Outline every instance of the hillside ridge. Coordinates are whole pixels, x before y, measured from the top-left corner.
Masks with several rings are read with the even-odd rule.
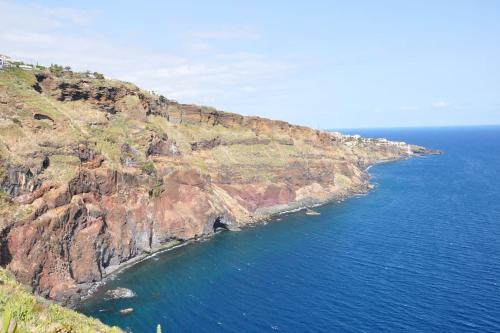
[[[353,194],[366,192],[370,187],[366,167],[377,162],[401,159],[434,152],[411,144],[321,131],[280,121],[219,111],[210,107],[182,104],[143,90],[132,84],[69,71],[29,70],[12,67],[0,71],[0,240],[2,247],[0,263],[37,294],[70,306],[88,295],[99,282],[122,266],[159,249],[210,236],[220,229],[235,230],[284,211],[345,198]]]

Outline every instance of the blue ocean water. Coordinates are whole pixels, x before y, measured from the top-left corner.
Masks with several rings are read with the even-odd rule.
[[[165,332],[500,332],[500,127],[469,127],[461,128],[401,129],[353,131],[364,135],[385,137],[445,150],[443,155],[418,158],[376,166],[369,170],[377,187],[367,195],[353,198],[339,204],[331,204],[317,208],[321,216],[307,216],[303,213],[290,214],[275,222],[233,233],[222,233],[210,240],[164,253],[124,271],[104,288],[128,287],[138,294],[136,298],[105,301],[101,293],[82,306],[81,311],[105,322],[136,332],[154,332],[157,324],[161,324]],[[122,317],[117,310],[133,306],[134,313]]]

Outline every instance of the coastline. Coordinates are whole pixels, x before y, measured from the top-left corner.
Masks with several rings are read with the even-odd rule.
[[[322,200],[307,200],[288,204],[269,207],[261,210],[261,213],[236,229],[228,229],[233,232],[239,231],[245,228],[250,228],[258,224],[266,224],[274,218],[284,215],[296,213],[306,209],[325,205],[334,202],[340,203],[352,197],[369,193],[375,186],[370,182],[372,175],[368,172],[371,168],[378,165],[391,163],[414,158],[420,158],[429,155],[441,154],[442,152],[438,150],[428,150],[426,154],[416,154],[399,158],[387,159],[372,162],[363,169],[366,177],[365,182],[343,193],[332,193],[329,198]],[[114,279],[121,273],[139,263],[152,258],[162,253],[166,252],[195,243],[209,240],[219,232],[207,234],[200,237],[183,240],[172,240],[161,245],[146,253],[141,254],[109,269],[105,273],[107,274],[99,281],[91,284],[88,288],[82,287],[82,291],[86,294],[78,301],[69,303],[68,306],[77,309],[81,305],[91,298],[108,282]]]
[[[366,176],[366,181],[358,186],[343,193],[332,193],[326,200],[305,200],[284,205],[278,205],[261,209],[258,215],[236,229],[228,229],[233,232],[252,227],[259,224],[266,224],[279,216],[296,213],[311,208],[322,206],[333,202],[340,203],[350,198],[360,195],[366,194],[375,187],[370,181],[371,176],[368,172],[370,168],[377,165],[401,161],[412,157],[405,157],[407,158],[389,159],[383,160],[372,163],[364,169]],[[108,269],[105,276],[99,281],[91,284],[88,288],[82,285],[82,292],[85,294],[76,302],[70,302],[68,306],[77,310],[84,303],[91,298],[103,287],[110,281],[114,279],[120,274],[139,263],[150,259],[160,254],[195,243],[202,242],[210,239],[219,232],[213,233],[185,240],[174,240],[168,241],[146,253],[141,254]]]
[[[130,83],[102,79],[89,81],[87,74],[70,73],[56,74],[50,71],[29,72],[17,70],[6,72],[0,83],[13,89],[5,91],[2,98],[6,105],[6,126],[14,131],[2,131],[0,141],[8,144],[8,152],[0,165],[1,186],[0,209],[2,253],[0,263],[35,294],[71,308],[77,307],[125,270],[160,253],[196,242],[201,242],[224,230],[236,231],[258,224],[268,224],[275,217],[365,194],[371,189],[369,169],[374,165],[435,153],[423,147],[381,138],[365,138],[358,135],[344,135],[290,124],[286,122],[219,111],[213,108],[179,103],[144,91]],[[32,144],[22,141],[21,137],[32,137]]]

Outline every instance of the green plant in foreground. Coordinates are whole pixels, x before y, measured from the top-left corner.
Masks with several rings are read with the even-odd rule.
[[[6,311],[3,313],[2,322],[2,328],[1,333],[16,333],[17,331],[17,324],[16,322],[12,320],[12,315],[11,311]]]
[[[42,301],[30,293],[28,289],[16,282],[13,275],[4,269],[0,267],[0,333],[30,333],[34,332],[47,333],[65,332],[78,333],[118,333],[123,331],[118,328],[106,326],[96,319],[88,317],[53,303]]]

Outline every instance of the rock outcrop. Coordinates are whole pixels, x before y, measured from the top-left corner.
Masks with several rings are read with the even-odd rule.
[[[205,107],[181,104],[146,92],[129,83],[91,78],[73,72],[57,76],[47,72],[32,73],[11,69],[0,72],[0,185],[0,227],[1,265],[14,273],[17,279],[45,297],[69,304],[81,300],[94,285],[123,264],[170,244],[209,236],[222,229],[234,230],[285,210],[321,203],[368,190],[367,166],[380,161],[401,159],[430,152],[424,148],[399,142],[342,135],[257,117],[246,117]]]

